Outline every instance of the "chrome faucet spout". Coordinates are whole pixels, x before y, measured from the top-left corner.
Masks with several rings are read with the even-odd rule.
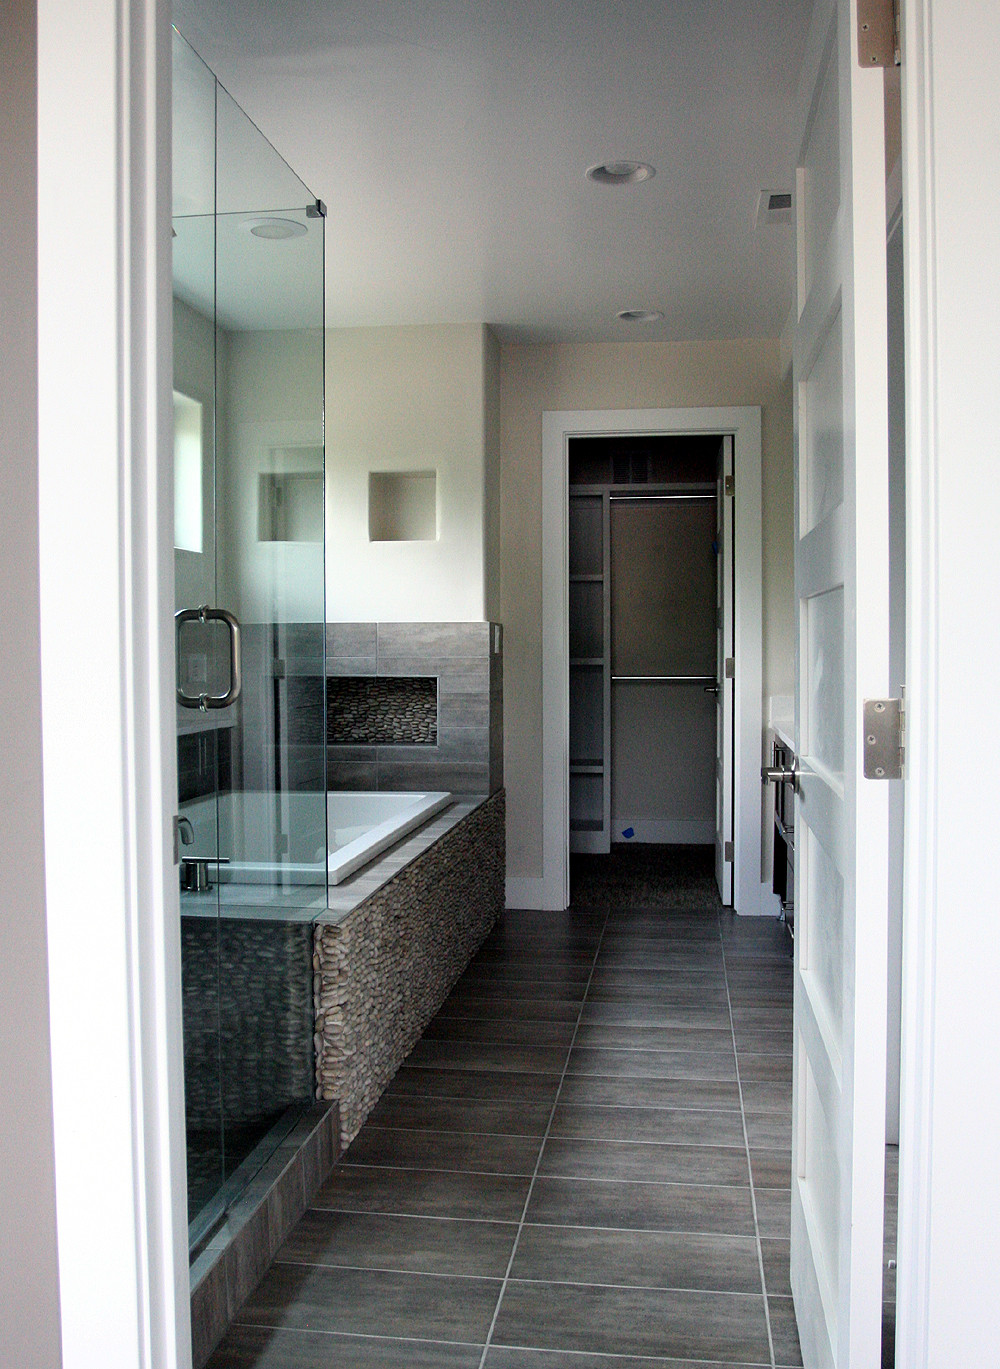
[[[182,845],[188,846],[194,843],[194,832],[190,820],[185,817],[179,817],[177,823],[177,830]]]

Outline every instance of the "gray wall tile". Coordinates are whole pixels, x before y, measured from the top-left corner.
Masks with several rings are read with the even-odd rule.
[[[378,623],[378,654],[380,667],[387,657],[416,654],[441,657],[472,656],[486,658],[490,651],[490,624],[483,623]]]
[[[375,623],[327,623],[327,656],[331,658],[352,657],[372,657],[376,656],[377,631]]]

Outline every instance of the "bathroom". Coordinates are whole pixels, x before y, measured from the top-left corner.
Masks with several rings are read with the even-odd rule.
[[[176,29],[173,35],[173,273],[175,640],[178,794],[175,846],[180,875],[186,1138],[195,1363],[202,1362],[335,1158],[350,1140],[500,912],[504,902],[503,633],[497,618],[498,346],[486,326],[325,329],[324,257],[327,211],[268,143]]]

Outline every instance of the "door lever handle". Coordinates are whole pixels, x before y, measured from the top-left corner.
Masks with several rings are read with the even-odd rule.
[[[762,783],[792,783],[797,789],[799,780],[802,772],[796,767],[778,767],[764,766],[761,771]]]

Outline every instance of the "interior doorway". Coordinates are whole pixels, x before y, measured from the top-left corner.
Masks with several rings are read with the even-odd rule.
[[[760,409],[728,408],[552,412],[543,415],[543,906],[564,909],[569,901],[570,839],[611,844],[613,822],[621,817],[621,840],[634,840],[640,813],[625,811],[638,792],[623,782],[616,790],[613,718],[651,711],[654,692],[683,691],[702,705],[704,735],[731,741],[732,763],[705,767],[701,795],[714,794],[712,804],[656,815],[655,822],[703,823],[685,831],[718,841],[727,901],[742,915],[773,911],[772,893],[761,882],[761,770],[762,707]],[[641,632],[616,644],[614,620],[643,619],[642,593],[616,615],[612,609],[613,508],[620,546],[660,537],[660,561],[670,540],[669,519],[660,518],[660,532],[635,535],[635,526],[655,522],[652,494],[702,495],[705,520],[728,509],[728,531],[717,530],[715,539],[731,547],[730,571],[707,582],[717,599],[714,614],[709,597],[703,659],[671,658],[663,640],[656,670],[642,663],[649,644]],[[570,490],[582,497],[590,490],[591,541],[586,569],[574,559],[573,575],[592,578],[570,581]],[[651,439],[670,440],[690,455],[700,448],[702,465],[671,474],[649,447]],[[599,440],[613,438],[618,445],[618,470],[611,464],[606,480],[595,481],[585,462],[601,456]],[[571,724],[571,695],[583,691],[584,671],[590,671],[587,725]],[[691,674],[699,679],[670,685],[665,681],[612,679],[612,674],[623,676]],[[678,841],[685,828],[650,825],[645,838]],[[729,639],[714,630],[722,612],[730,612]],[[713,735],[712,696],[703,692],[721,682]],[[657,725],[666,734],[668,712],[660,706]],[[628,700],[629,689],[646,694],[646,703]],[[720,587],[729,595],[728,605],[717,602]],[[598,531],[601,537],[599,565],[594,556]],[[612,665],[621,647],[620,668]]]
[[[716,882],[724,905],[732,904],[733,752],[733,598],[732,439],[725,435],[696,433],[573,437],[567,449],[568,492],[569,776],[571,852],[605,854],[615,845],[716,846]]]

